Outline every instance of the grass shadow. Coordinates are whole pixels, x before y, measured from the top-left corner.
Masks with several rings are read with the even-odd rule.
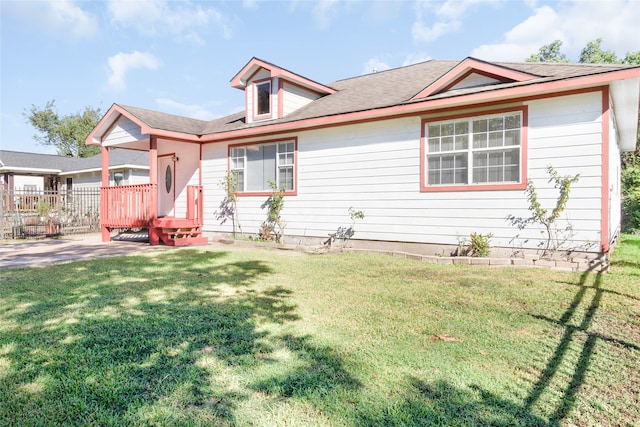
[[[266,322],[282,324],[299,318],[291,301],[292,291],[282,286],[254,288],[254,282],[273,273],[269,264],[259,260],[226,261],[227,253],[184,251],[164,253],[155,257],[134,256],[79,262],[42,269],[16,270],[5,275],[6,281],[0,295],[2,332],[0,339],[0,425],[120,424],[124,425],[164,423],[177,424],[200,422],[215,425],[233,425],[236,405],[247,397],[245,393],[217,384],[211,372],[236,367],[241,369],[262,363],[280,339],[260,327]],[[307,351],[302,347],[298,350],[306,356]]]
[[[554,377],[558,372],[572,344],[577,341],[576,334],[586,334],[586,338],[574,367],[570,382],[565,388],[555,410],[550,417],[550,425],[559,425],[575,405],[576,401],[576,394],[583,383],[595,349],[596,341],[600,338],[599,334],[588,332],[605,292],[602,288],[603,273],[592,274],[588,271],[581,274],[578,284],[578,289],[569,306],[557,321],[537,315],[531,315],[538,319],[544,319],[564,329],[562,336],[553,353],[523,404],[525,410],[530,411],[549,387]],[[581,320],[577,325],[572,324],[572,319],[577,316],[577,309],[583,303],[589,290],[593,290],[594,292]],[[594,282],[592,286],[587,285],[587,280],[593,276]]]
[[[414,378],[410,378],[411,385],[407,390],[406,396],[401,401],[381,402],[365,405],[359,409],[354,425],[361,426],[475,426],[521,426],[540,427],[548,425],[547,421],[521,406],[501,398],[476,386],[463,389],[443,380],[428,382]]]
[[[354,378],[344,366],[342,358],[330,347],[314,345],[309,336],[298,337],[291,335],[285,335],[280,338],[286,347],[299,361],[298,366],[282,375],[259,381],[251,386],[253,390],[268,394],[284,397],[302,398],[312,400],[338,390],[353,390],[361,387],[361,383]]]

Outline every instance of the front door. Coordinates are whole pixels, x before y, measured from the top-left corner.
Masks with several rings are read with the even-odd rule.
[[[161,217],[174,215],[175,192],[175,163],[172,156],[163,156],[158,158],[158,216]]]

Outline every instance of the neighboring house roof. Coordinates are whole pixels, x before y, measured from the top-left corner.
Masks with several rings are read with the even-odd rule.
[[[88,172],[102,169],[102,164],[101,155],[84,158],[76,158],[56,155],[0,150],[0,172],[18,172],[36,174],[58,174],[65,175],[77,173]],[[129,150],[124,150],[116,149],[109,152],[109,168],[128,168],[145,169],[149,168],[149,153],[144,151],[133,152]]]
[[[616,94],[630,92],[637,98],[640,79],[640,66],[613,64],[523,63],[502,62],[490,63],[472,58],[461,61],[445,61],[433,60],[398,68],[337,81],[325,86],[327,94],[281,118],[247,123],[244,112],[209,121],[198,120],[130,106],[115,104],[87,139],[88,143],[100,143],[98,136],[107,131],[121,114],[139,123],[143,134],[186,138],[193,141],[208,142],[229,137],[228,132],[234,131],[239,136],[246,136],[250,131],[268,127],[271,132],[295,130],[292,126],[304,125],[309,127],[330,123],[335,123],[401,114],[414,114],[426,108],[439,108],[467,102],[484,102],[502,96],[516,97],[532,93],[551,93],[558,90],[605,85],[616,80],[626,80],[625,87],[611,85]],[[257,66],[267,67],[273,74],[274,70],[284,77],[304,78],[254,57],[232,80],[232,86],[242,88]],[[638,105],[625,101],[624,105],[614,107],[628,112],[624,115],[618,113],[617,117],[624,127],[637,127]],[[459,84],[473,74],[485,80],[481,85]],[[635,145],[635,141],[626,140],[623,146]]]

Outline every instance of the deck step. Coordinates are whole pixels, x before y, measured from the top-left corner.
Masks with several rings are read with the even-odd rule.
[[[202,232],[201,227],[193,224],[183,225],[186,223],[178,221],[171,222],[171,226],[163,226],[159,233],[160,240],[167,246],[177,246],[200,245],[208,243],[208,238],[202,236]],[[180,224],[179,227],[175,225]]]

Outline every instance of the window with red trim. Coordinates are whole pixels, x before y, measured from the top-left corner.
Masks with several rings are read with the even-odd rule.
[[[522,113],[518,111],[484,116],[463,118],[425,123],[425,187],[448,186],[466,186],[496,184],[512,184],[521,182],[522,168],[521,160],[522,138]]]
[[[271,114],[271,84],[270,80],[265,82],[255,84],[255,100],[256,98],[255,107],[255,115],[259,116]]]
[[[231,147],[229,153],[229,162],[230,170],[236,178],[237,185],[236,192],[261,192],[272,191],[268,181],[275,181],[278,188],[283,188],[287,191],[295,191],[295,155],[296,145],[293,139],[279,142]]]

